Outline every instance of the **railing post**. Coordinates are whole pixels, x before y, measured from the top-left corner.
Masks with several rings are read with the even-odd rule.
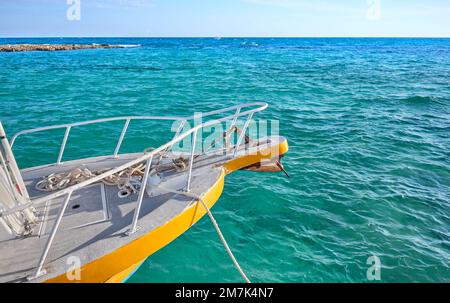
[[[181,132],[183,128],[187,122],[186,120],[182,120],[182,121],[179,126],[173,138],[172,137],[172,141],[176,139]],[[160,154],[159,161],[163,158],[164,154],[167,153],[168,150],[172,149],[174,144],[173,144],[169,147],[168,147]]]
[[[186,120],[182,120],[182,121],[179,126],[173,138],[172,139],[172,140],[176,138],[180,133],[185,125],[187,121]]]
[[[247,127],[248,129],[249,124],[251,121],[253,114],[253,112],[249,114],[243,128],[239,137],[236,145],[234,151],[234,157],[237,154],[238,148],[242,141],[245,135],[246,131]]]
[[[148,160],[146,164],[145,172],[142,180],[140,189],[136,208],[134,214],[131,228],[127,231],[126,235],[131,235],[137,231],[137,224],[141,207],[147,183],[148,177],[150,170],[153,158],[153,154]]]
[[[232,131],[235,126],[239,115],[241,110],[241,107],[238,107],[237,109],[233,120],[231,126],[228,131],[232,132]],[[230,133],[230,135],[229,142],[227,139],[223,139],[226,141],[225,150],[224,148],[225,154],[230,146],[231,136],[232,133]]]
[[[237,121],[237,119],[240,113],[241,107],[238,107],[236,111],[235,116],[233,120],[231,125],[231,129],[234,127]]]
[[[66,131],[64,137],[59,154],[57,162],[58,166],[59,164],[60,166],[61,162],[65,148],[66,144],[69,135],[70,129],[71,131],[71,126],[67,126],[69,127],[66,127]]]
[[[39,264],[34,276],[33,275],[30,279],[36,278],[46,273],[44,272],[46,271],[42,271],[42,268],[44,264],[50,248],[51,246],[64,214],[72,194],[70,191],[67,195],[66,199],[64,201],[52,230],[47,241],[45,248],[40,258]]]
[[[192,147],[189,164],[189,169],[187,181],[186,188],[186,192],[189,192],[190,190],[191,177],[192,173],[193,163],[195,151],[196,142],[198,129],[194,132],[193,137]]]
[[[117,158],[121,145],[125,135],[130,122],[130,121],[129,117],[126,121],[121,133],[119,140],[116,146],[116,148],[114,154],[114,158]]]
[[[13,154],[11,146],[8,141],[2,124],[0,121],[0,146],[2,146],[5,153],[5,157],[2,161],[2,164],[5,168],[5,172],[8,177],[9,178],[13,177],[15,181],[20,190],[20,192],[25,199],[29,200],[29,196],[17,163]],[[11,175],[7,173],[8,171],[7,166],[11,171]],[[16,197],[16,193],[14,190],[14,194]]]

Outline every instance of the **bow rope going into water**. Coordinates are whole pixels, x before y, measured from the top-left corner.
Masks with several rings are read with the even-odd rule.
[[[87,168],[76,168],[71,171],[60,173],[54,173],[45,177],[35,185],[36,190],[49,192],[51,191],[60,190],[72,185],[77,184],[105,172],[107,170],[92,171]],[[133,193],[137,193],[142,187],[142,180],[145,173],[146,163],[140,163],[102,179],[102,182],[107,185],[119,187],[119,197],[125,197]],[[169,189],[159,185],[161,189],[172,193],[184,195],[196,199],[201,203],[209,217],[224,247],[236,268],[246,283],[251,283],[232,252],[218,224],[208,206],[201,197],[188,192]],[[174,169],[178,171],[184,171],[187,167],[187,160],[182,157],[176,158],[172,158],[172,163],[165,164],[161,164],[161,160],[167,151],[165,150],[157,154],[160,156],[156,168],[151,170],[156,172],[165,171]],[[225,138],[229,136],[232,131],[240,131],[236,128],[224,133]],[[246,144],[250,143],[250,138],[245,137]],[[145,153],[154,148],[149,148],[144,151]]]
[[[221,241],[227,252],[229,256],[233,262],[236,268],[246,283],[251,283],[251,282],[248,278],[236,259],[223,235],[219,226],[205,201],[199,196],[196,195],[189,192],[181,191],[174,190],[160,186],[160,188],[166,191],[173,193],[184,195],[195,199],[199,201],[205,209],[219,236]]]
[[[92,172],[86,168],[77,168],[65,173],[51,174],[36,184],[36,189],[43,191],[52,191],[65,188],[71,185],[79,183],[96,175],[102,172]],[[102,180],[104,184],[112,186],[117,185],[119,189],[119,193],[124,190],[129,192],[130,194],[138,191],[137,187],[141,188],[141,182],[140,178],[144,175],[145,168],[145,164],[141,163],[118,173],[110,176]],[[205,209],[218,234],[223,245],[240,274],[247,283],[251,283],[239,264],[231,250],[218,224],[206,203],[200,196],[187,192],[169,189],[159,185],[162,190],[173,193],[187,196],[195,199],[199,201]],[[185,169],[184,163],[178,159],[173,159],[173,168],[178,169]],[[132,179],[136,177],[140,179]]]
[[[251,283],[251,282],[246,275],[239,264],[231,250],[221,231],[218,224],[215,219],[207,205],[202,198],[198,197],[199,201],[201,202],[208,214],[222,242],[228,254],[232,260],[235,266],[243,278],[246,282],[247,283]]]

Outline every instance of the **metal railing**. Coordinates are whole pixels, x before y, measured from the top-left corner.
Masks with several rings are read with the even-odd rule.
[[[137,164],[145,162],[147,163],[135,208],[132,222],[127,234],[133,234],[137,229],[137,224],[149,174],[151,170],[151,165],[154,155],[172,148],[177,143],[191,135],[192,137],[192,146],[189,158],[185,191],[189,193],[190,189],[193,168],[197,134],[199,130],[227,121],[232,120],[232,128],[236,124],[238,117],[246,116],[247,117],[242,131],[234,148],[234,155],[236,155],[237,150],[242,141],[254,113],[259,112],[267,108],[268,104],[260,102],[255,102],[226,108],[205,113],[201,117],[206,117],[227,112],[234,111],[234,113],[225,117],[205,122],[195,126],[182,134],[181,131],[187,121],[193,120],[196,116],[184,117],[138,116],[134,116],[100,119],[83,122],[38,128],[19,132],[12,137],[11,147],[19,136],[26,134],[61,128],[66,128],[57,161],[54,165],[60,165],[61,163],[68,137],[72,128],[78,126],[113,121],[124,120],[125,122],[114,152],[114,157],[118,156],[122,143],[128,129],[129,125],[132,120],[163,120],[182,121],[173,139],[148,153],[128,162],[89,179],[61,190],[36,199],[15,209],[0,212],[0,217],[6,215],[20,211],[31,206],[35,206],[56,198],[65,196],[64,200],[43,251],[34,275],[30,278],[36,278],[44,274],[43,267],[71,196],[74,191],[78,190]]]
[[[65,128],[65,131],[56,164],[61,164],[69,135],[72,128],[85,125],[116,121],[125,121],[122,131],[114,151],[114,157],[118,156],[122,143],[128,129],[129,125],[132,120],[154,120],[177,121],[181,121],[180,128],[177,133],[178,135],[182,128],[188,121],[195,119],[195,115],[189,117],[171,116],[131,116],[107,118],[93,120],[74,123],[43,127],[21,131],[13,135],[11,142],[11,148],[13,148],[15,142],[18,137],[27,134],[57,129]],[[208,112],[202,115],[203,118],[214,115],[228,112],[235,111],[235,115],[228,116],[222,119],[228,120],[233,119],[232,126],[234,126],[238,117],[248,115],[246,123],[247,128],[252,117],[253,113],[261,111],[267,108],[268,104],[261,102],[253,102],[255,103],[242,104]],[[253,107],[257,106],[257,108],[241,112],[243,108]],[[242,142],[243,136],[242,134],[239,139],[238,143]]]

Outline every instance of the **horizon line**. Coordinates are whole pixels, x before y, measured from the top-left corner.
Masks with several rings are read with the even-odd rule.
[[[222,39],[240,39],[244,38],[253,39],[296,39],[294,38],[303,39],[373,39],[449,39],[450,36],[12,36],[4,37],[0,36],[0,39],[36,39],[57,38],[61,39],[68,38],[106,38],[129,39],[137,38],[160,39],[208,39],[206,38],[215,39],[219,38]]]

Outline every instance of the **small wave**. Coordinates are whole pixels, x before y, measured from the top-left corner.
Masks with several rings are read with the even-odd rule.
[[[119,44],[116,46],[123,48],[133,48],[140,47],[143,45],[139,44]],[[108,46],[112,46],[115,44],[106,44],[92,43],[93,46],[103,46],[101,45]]]
[[[412,96],[402,99],[402,101],[406,103],[419,104],[424,104],[433,102],[437,102],[437,100],[435,98],[427,96]]]
[[[124,48],[135,48],[140,47],[143,45],[139,44],[120,44],[117,46]]]
[[[109,67],[109,69],[114,70],[139,71],[159,71],[163,69],[159,67],[149,66],[111,66],[113,67]]]
[[[318,47],[308,46],[275,46],[274,48],[282,49],[293,50],[305,50],[314,49]]]
[[[254,47],[258,47],[260,45],[255,42],[251,42],[249,43],[245,41],[240,44],[244,46]]]

